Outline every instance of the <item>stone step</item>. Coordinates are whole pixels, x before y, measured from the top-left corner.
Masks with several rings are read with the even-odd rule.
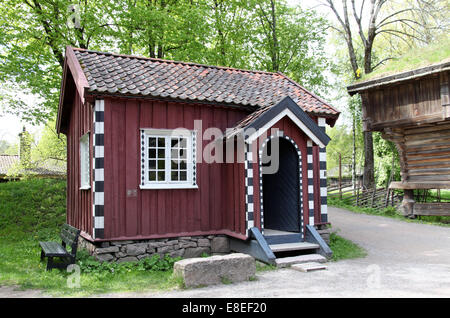
[[[291,243],[275,244],[269,245],[269,246],[274,253],[278,252],[295,251],[301,250],[318,249],[319,245],[311,243],[305,242],[297,242],[295,243]]]
[[[319,270],[323,270],[327,269],[327,266],[323,264],[315,262],[311,262],[309,263],[294,264],[291,266],[291,270],[292,269],[303,272],[307,272]]]
[[[319,254],[309,254],[305,255],[302,255],[290,257],[278,258],[275,261],[278,268],[281,268],[288,267],[294,264],[308,263],[315,262],[320,263],[324,263],[328,260],[325,257]]]

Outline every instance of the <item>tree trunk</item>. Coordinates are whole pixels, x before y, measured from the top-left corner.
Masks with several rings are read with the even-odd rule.
[[[271,0],[271,7],[272,27],[272,37],[273,45],[272,60],[272,64],[273,72],[278,72],[279,70],[279,48],[277,34],[276,20],[275,3],[273,0]]]
[[[373,139],[372,132],[369,132],[365,131],[364,134],[364,149],[365,153],[364,172],[363,178],[364,184],[363,184],[365,188],[371,188],[373,187],[375,183],[374,174],[374,160],[373,143]]]

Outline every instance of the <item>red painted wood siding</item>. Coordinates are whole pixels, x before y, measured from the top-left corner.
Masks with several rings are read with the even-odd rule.
[[[80,139],[83,135],[89,132],[91,134],[90,139],[90,154],[91,158],[90,167],[91,183],[92,181],[92,139],[93,117],[92,107],[87,104],[83,104],[77,91],[76,91],[71,109],[70,121],[68,125],[67,140],[67,215],[66,213],[67,223],[91,235],[93,226],[92,221],[92,194],[91,190],[80,190],[80,155],[79,151]]]
[[[231,127],[248,113],[241,111],[203,105],[155,101],[105,98],[105,239],[112,239],[162,237],[208,233],[225,230],[241,234],[245,233],[244,164],[217,164],[197,163],[197,179],[198,189],[148,190],[139,188],[140,174],[140,128],[161,128],[170,129],[181,128],[194,129],[194,120],[202,120],[202,132],[209,127],[216,127],[224,131],[227,127]],[[137,196],[127,196],[127,190],[137,190]],[[203,139],[203,149],[211,141]]]

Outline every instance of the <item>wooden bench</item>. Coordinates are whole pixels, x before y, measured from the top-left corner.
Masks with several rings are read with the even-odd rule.
[[[61,230],[61,235],[62,243],[60,244],[56,242],[39,242],[41,249],[41,261],[46,257],[48,258],[47,263],[47,270],[50,270],[54,268],[59,268],[66,269],[68,265],[75,263],[78,244],[78,238],[81,231],[67,224],[64,224]],[[55,263],[53,259],[55,257],[62,259],[62,262]],[[66,247],[65,246],[70,247],[70,253]]]

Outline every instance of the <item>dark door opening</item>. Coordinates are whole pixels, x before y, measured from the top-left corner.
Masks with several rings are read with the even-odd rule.
[[[299,169],[298,154],[294,146],[290,142],[283,138],[278,138],[279,144],[279,163],[278,172],[271,174],[263,174],[263,196],[264,228],[273,230],[291,232],[300,232],[300,210]],[[267,155],[271,156],[272,140],[267,143]],[[265,163],[262,167],[270,165],[270,163]]]

